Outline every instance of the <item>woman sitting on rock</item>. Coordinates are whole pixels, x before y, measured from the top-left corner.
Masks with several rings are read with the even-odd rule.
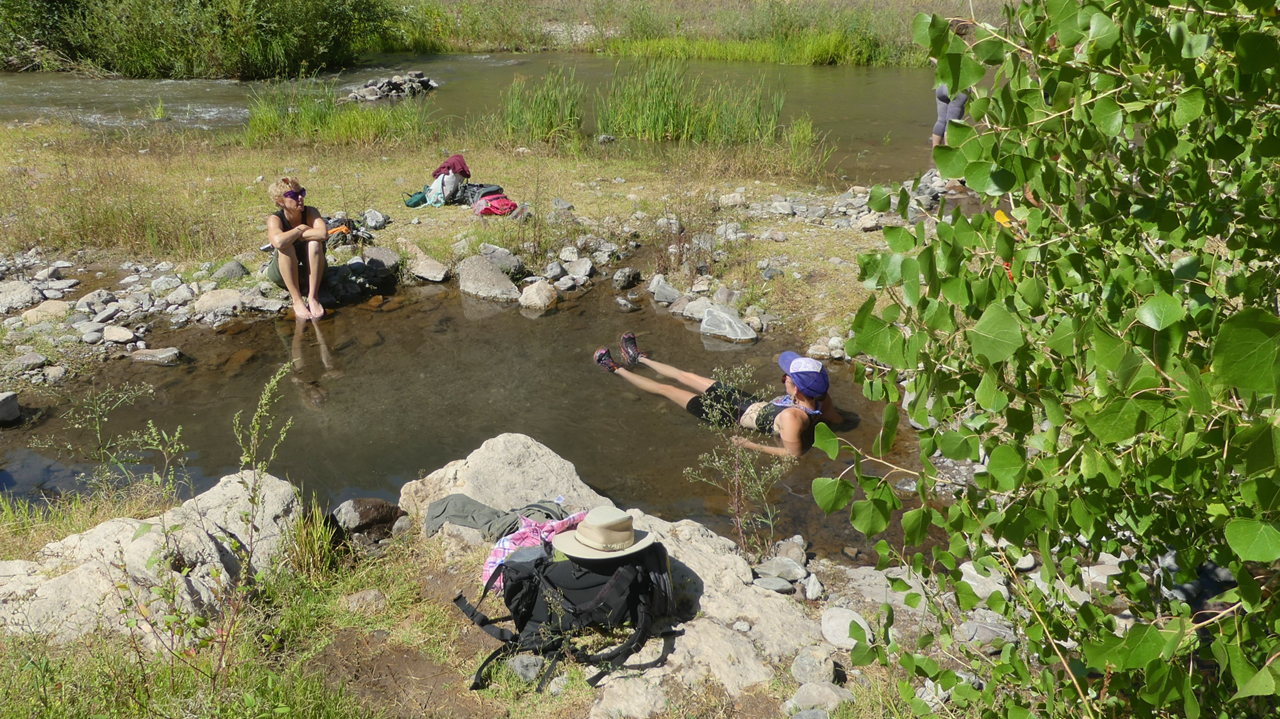
[[[318,299],[318,291],[326,269],[325,248],[327,237],[326,223],[316,208],[306,205],[304,201],[306,192],[295,177],[284,177],[272,183],[268,189],[269,196],[280,209],[267,218],[268,241],[274,249],[273,257],[267,268],[267,276],[276,284],[289,292],[297,319],[309,319],[322,317],[325,311]],[[307,294],[305,302],[300,287],[304,281],[307,285]]]
[[[799,456],[813,445],[813,428],[819,420],[837,424],[843,421],[828,394],[829,380],[826,368],[819,360],[801,357],[793,352],[783,352],[778,362],[785,374],[783,379],[786,395],[769,401],[746,393],[717,381],[652,360],[637,347],[635,335],[629,332],[621,335],[620,346],[622,357],[628,366],[645,365],[664,377],[676,380],[691,389],[665,384],[643,377],[616,363],[607,347],[601,347],[594,353],[594,361],[608,372],[618,375],[641,390],[668,398],[701,420],[718,427],[737,425],[781,438],[782,447],[761,445],[739,436],[732,438],[738,446],[778,456]]]

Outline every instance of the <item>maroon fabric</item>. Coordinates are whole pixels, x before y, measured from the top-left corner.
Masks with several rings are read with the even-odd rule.
[[[474,204],[473,208],[474,212],[477,216],[484,215],[496,215],[500,216],[507,215],[515,211],[518,207],[516,203],[502,194],[494,194],[483,197]]]
[[[450,171],[454,172],[454,174],[469,179],[471,175],[470,171],[462,155],[456,154],[446,159],[433,173],[432,177],[435,178]]]

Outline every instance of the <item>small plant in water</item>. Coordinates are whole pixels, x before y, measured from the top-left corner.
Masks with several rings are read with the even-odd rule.
[[[732,440],[748,431],[732,420],[737,414],[737,407],[713,405],[709,407],[710,416],[723,420],[711,425],[712,431],[719,435],[720,443],[709,452],[700,456],[698,466],[685,469],[685,479],[710,485],[725,493],[728,500],[731,519],[740,547],[747,553],[762,557],[774,541],[779,515],[777,507],[770,499],[770,494],[794,463],[793,458],[764,455],[737,445]],[[747,366],[736,366],[728,369],[717,368],[712,374],[715,380],[731,387],[742,387],[752,381],[752,369]]]

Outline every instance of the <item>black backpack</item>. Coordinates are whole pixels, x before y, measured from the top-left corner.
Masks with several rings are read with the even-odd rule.
[[[619,560],[593,561],[572,560],[553,561],[549,545],[533,561],[506,561],[492,573],[477,604],[482,603],[501,575],[503,599],[516,631],[496,627],[494,621],[467,602],[460,591],[453,601],[470,620],[504,644],[487,657],[476,671],[471,690],[483,687],[483,672],[494,659],[524,651],[552,656],[536,690],[540,692],[553,675],[559,660],[569,655],[580,663],[605,667],[588,682],[592,687],[641,648],[652,635],[655,619],[674,614],[675,605],[668,553],[663,545],[657,542],[644,550]],[[629,624],[633,632],[619,645],[593,654],[574,648],[569,640],[573,636],[591,628],[617,629]],[[669,630],[656,636],[674,636],[683,632]]]

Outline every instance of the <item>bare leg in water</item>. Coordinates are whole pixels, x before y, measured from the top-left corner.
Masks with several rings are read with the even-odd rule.
[[[614,365],[613,373],[619,376],[637,388],[649,393],[665,397],[682,408],[686,407],[692,398],[703,393],[714,384],[714,380],[655,361],[644,356],[639,356],[637,363],[648,367],[664,377],[678,381],[690,389],[664,384],[637,374],[625,367]],[[602,366],[608,366],[601,362]]]

